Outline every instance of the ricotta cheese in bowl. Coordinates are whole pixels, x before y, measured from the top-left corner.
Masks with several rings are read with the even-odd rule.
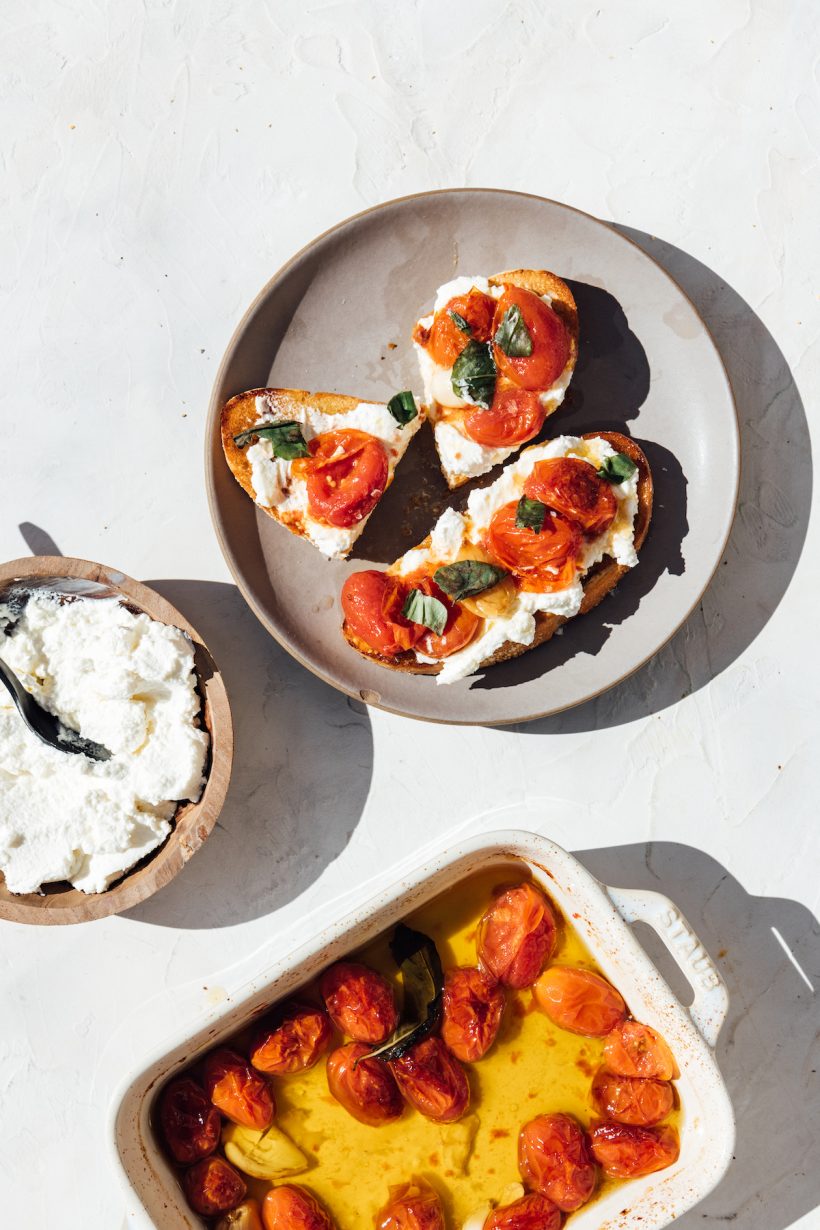
[[[179,802],[198,799],[203,789],[209,737],[199,724],[200,702],[191,640],[177,628],[132,611],[117,598],[67,598],[47,590],[32,590],[25,600],[0,603],[0,655],[38,702],[67,725],[111,750],[111,759],[103,763],[48,747],[27,729],[5,692],[0,698],[0,867],[10,893],[34,893],[44,884],[65,880],[85,893],[99,893],[166,840]]]

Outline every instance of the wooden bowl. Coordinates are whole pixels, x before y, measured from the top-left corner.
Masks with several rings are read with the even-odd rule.
[[[163,844],[139,862],[103,893],[85,894],[64,881],[44,885],[41,893],[10,894],[0,872],[0,919],[40,925],[78,923],[118,913],[141,902],[166,885],[208,838],[222,807],[229,783],[233,753],[233,730],[229,704],[223,680],[202,638],[174,607],[153,590],[115,570],[88,561],[60,556],[35,556],[0,564],[0,593],[13,581],[42,583],[45,579],[71,580],[109,587],[124,598],[129,607],[158,621],[178,627],[189,636],[195,647],[194,662],[202,704],[202,718],[210,736],[205,785],[198,803],[181,803],[175,815],[171,832]]]

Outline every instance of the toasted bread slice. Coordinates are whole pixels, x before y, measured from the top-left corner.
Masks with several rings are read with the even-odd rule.
[[[465,413],[474,407],[465,403],[455,406],[442,404],[435,395],[450,397],[450,370],[435,364],[425,345],[435,313],[417,321],[413,336],[424,387],[424,398],[434,430],[441,467],[449,486],[454,489],[500,464],[521,448],[520,444],[498,448],[480,444],[465,435],[463,424]],[[571,290],[561,278],[549,271],[517,269],[494,275],[486,280],[491,292],[498,294],[504,285],[511,285],[531,291],[547,300],[566,328],[570,344],[569,356],[563,371],[551,388],[541,391],[541,401],[548,417],[556,411],[563,400],[577,361],[579,329],[577,308]],[[445,300],[466,292],[468,285],[481,279],[460,278],[439,289],[437,300],[442,307]]]
[[[239,394],[226,403],[221,413],[221,437],[226,460],[236,480],[261,509],[291,531],[311,542],[328,558],[342,558],[347,555],[364,528],[371,513],[351,527],[333,526],[312,515],[308,506],[306,483],[289,461],[274,457],[272,448],[264,441],[241,448],[234,438],[256,426],[290,422],[299,423],[305,439],[346,426],[375,435],[385,447],[388,463],[387,488],[411,439],[425,419],[424,408],[416,405],[418,413],[411,421],[402,425],[393,417],[385,404],[325,392],[311,393],[303,390],[263,388]]]
[[[632,544],[636,553],[640,551],[646,538],[651,520],[653,503],[653,482],[647,458],[635,441],[617,432],[593,432],[581,437],[582,441],[604,440],[616,453],[625,453],[637,466],[635,477],[635,507],[632,525]],[[528,643],[507,639],[464,673],[472,673],[518,656],[548,641],[567,620],[572,617],[538,610],[534,615],[534,634]],[[576,614],[583,614],[598,605],[633,565],[620,563],[610,555],[605,556],[592,565],[582,578],[583,596]],[[356,637],[345,623],[343,633],[351,646],[366,657],[390,669],[416,674],[439,675],[449,659],[437,662],[420,662],[413,650],[407,651],[395,658],[386,658],[372,651]],[[526,463],[527,453],[539,454],[545,445],[535,445],[523,451],[515,466]],[[415,550],[422,552],[431,547],[431,535]],[[401,572],[399,560],[388,572]]]

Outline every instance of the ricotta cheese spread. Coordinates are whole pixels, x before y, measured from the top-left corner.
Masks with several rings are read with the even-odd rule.
[[[85,892],[100,892],[166,839],[179,801],[199,799],[203,786],[209,735],[196,724],[199,711],[192,642],[181,630],[130,611],[116,598],[63,600],[45,591],[32,591],[23,609],[0,603],[0,655],[38,702],[66,725],[110,749],[112,758],[104,763],[49,747],[27,729],[5,690],[0,698],[0,868],[12,893],[32,893],[48,882],[65,880]]]
[[[351,527],[335,527],[318,520],[309,513],[305,481],[294,481],[291,462],[274,456],[273,445],[268,440],[259,440],[247,449],[246,456],[251,468],[251,479],[256,503],[263,507],[274,509],[286,524],[290,518],[301,528],[312,543],[328,558],[342,558],[348,553],[366,525],[367,516]],[[297,407],[287,415],[274,411],[267,395],[261,394],[256,397],[257,423],[299,421],[306,442],[319,434],[344,428],[360,430],[376,437],[383,443],[388,455],[388,485],[392,478],[397,464],[424,418],[421,413],[405,425],[400,425],[384,404],[362,402],[347,413],[329,415],[310,405]]]

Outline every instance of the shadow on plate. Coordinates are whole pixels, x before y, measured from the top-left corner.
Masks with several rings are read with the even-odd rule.
[[[808,427],[801,397],[785,357],[759,317],[733,288],[710,268],[671,244],[631,228],[614,228],[640,246],[676,280],[705,321],[724,361],[736,400],[741,434],[741,478],[738,509],[723,561],[699,605],[679,631],[643,668],[621,685],[573,710],[517,728],[528,734],[574,733],[621,725],[659,711],[699,689],[730,666],[758,636],[785,595],[800,558],[808,524],[812,489],[812,461]],[[604,631],[589,624],[610,622],[619,602],[630,604],[629,587],[642,569],[635,572],[599,609],[565,630],[561,653],[576,643],[575,652],[597,652]],[[658,517],[646,546],[648,560],[653,535],[661,522]],[[669,328],[680,328],[674,319],[668,320]]]
[[[811,988],[820,985],[820,926],[808,909],[794,901],[752,896],[716,861],[700,850],[676,843],[659,842],[577,852],[578,859],[595,875],[608,884],[661,891],[679,906],[719,966],[729,987],[730,1009],[716,1052],[737,1115],[737,1141],[734,1160],[724,1180],[698,1207],[675,1223],[682,1230],[730,1224],[737,1230],[783,1230],[820,1203],[820,1171],[812,1160],[820,1133],[820,1083],[817,1078],[818,1054],[816,997]],[[655,933],[642,925],[635,933],[668,980],[677,995],[682,977]]]

